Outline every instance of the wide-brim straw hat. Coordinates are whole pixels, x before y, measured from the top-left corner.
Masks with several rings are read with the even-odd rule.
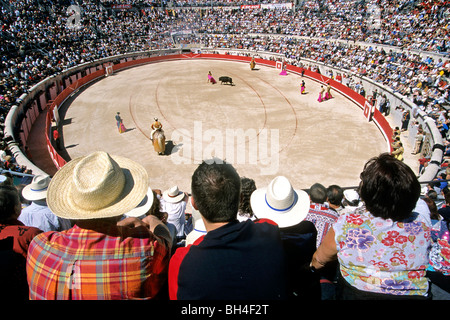
[[[287,178],[283,176],[276,176],[266,188],[259,188],[252,193],[250,200],[251,207],[256,217],[260,219],[264,218],[272,220],[281,228],[293,226],[303,221],[308,213],[310,206],[310,200],[308,194],[302,190],[294,190],[291,184]]]
[[[120,216],[132,210],[141,202],[148,192],[148,174],[143,166],[125,157],[113,155],[99,151],[71,160],[58,170],[50,182],[47,194],[47,205],[55,215],[66,219],[79,220],[104,218]]]
[[[184,198],[185,195],[184,192],[180,191],[178,187],[179,186],[174,186],[169,189],[163,192],[163,197],[164,201],[172,203],[176,203],[180,201]]]
[[[22,195],[26,200],[33,201],[41,200],[46,199],[47,195],[48,187],[51,180],[50,176],[46,175],[37,175],[35,176],[34,176],[30,184],[26,185],[22,190]]]

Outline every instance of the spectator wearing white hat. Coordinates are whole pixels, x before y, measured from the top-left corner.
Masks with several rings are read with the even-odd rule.
[[[353,212],[359,207],[363,204],[360,200],[360,197],[357,191],[353,189],[345,189],[343,193],[344,194],[344,198],[342,200],[342,204],[344,208],[338,212],[341,215],[345,213],[352,212]]]
[[[320,284],[318,275],[311,272],[309,268],[309,264],[316,249],[316,243],[317,231],[313,223],[305,220],[309,210],[310,203],[308,194],[302,190],[297,190],[293,188],[289,180],[283,176],[276,176],[267,187],[258,189],[253,192],[250,199],[252,209],[256,217],[260,219],[268,219],[273,221],[279,226],[281,237],[286,255],[287,273],[288,299],[315,300],[320,300]]]
[[[167,222],[172,224],[176,227],[177,231],[177,242],[178,242],[186,238],[185,231],[186,216],[185,214],[187,203],[188,198],[187,194],[179,190],[178,186],[174,186],[169,189],[164,191],[162,195],[161,202],[161,212],[167,212],[168,216]]]
[[[51,180],[50,176],[46,175],[36,175],[30,184],[26,185],[22,190],[22,195],[26,200],[31,201],[30,205],[23,209],[18,219],[20,221],[25,225],[35,227],[45,232],[48,231],[60,231],[69,229],[71,226],[70,222],[66,219],[58,217],[51,211],[46,202],[48,186]]]

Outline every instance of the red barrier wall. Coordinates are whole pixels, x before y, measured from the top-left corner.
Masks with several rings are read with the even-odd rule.
[[[286,65],[286,71],[301,74],[303,70],[305,76],[321,83],[329,83],[333,89],[345,95],[363,110],[364,116],[370,121],[374,121],[390,145],[393,131],[389,124],[382,114],[370,104],[367,99],[341,83],[315,72],[294,66]],[[53,117],[53,110],[64,102],[65,99],[75,91],[91,81],[102,77],[105,73],[104,68],[96,71],[88,73],[88,75],[77,80],[73,84],[69,85],[58,95],[55,98],[48,110],[46,122],[46,134],[47,146],[52,159],[58,169],[62,167],[66,162],[57,152],[53,147],[49,136]],[[112,66],[113,70],[117,71],[138,65],[156,62],[184,59],[209,59],[235,61],[249,63],[252,57],[230,55],[212,54],[198,54],[190,53],[185,54],[158,56],[123,62]],[[276,61],[255,58],[255,62],[258,64],[272,67],[276,67]]]

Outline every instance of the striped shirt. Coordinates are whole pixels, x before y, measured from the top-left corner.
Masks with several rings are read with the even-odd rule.
[[[128,299],[147,299],[154,298],[159,292],[167,280],[168,263],[170,256],[169,244],[153,235],[147,228],[141,227],[132,229],[119,227],[112,225],[96,231],[81,228],[76,225],[72,228],[61,232],[52,231],[39,234],[30,244],[27,261],[27,276],[30,289],[30,300],[105,300]]]

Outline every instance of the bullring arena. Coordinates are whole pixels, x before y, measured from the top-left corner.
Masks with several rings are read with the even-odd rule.
[[[346,97],[332,89],[332,99],[318,103],[321,84],[311,78],[290,72],[286,75],[280,75],[279,69],[259,63],[253,71],[246,62],[211,59],[182,59],[145,64],[117,72],[82,89],[69,99],[60,110],[62,136],[67,158],[71,159],[99,150],[128,157],[142,164],[149,172],[151,188],[165,190],[175,185],[189,192],[191,175],[200,161],[215,156],[233,163],[240,175],[253,178],[258,186],[266,186],[276,175],[284,175],[290,179],[295,188],[307,189],[314,183],[318,182],[326,185],[337,184],[343,187],[351,187],[359,185],[359,175],[366,161],[382,152],[389,152],[389,144],[376,125],[365,118],[361,109]],[[156,153],[149,138],[154,117],[158,118],[162,124],[166,137],[166,154],[161,156]],[[119,112],[128,131],[119,134],[114,117]],[[218,78],[224,74],[233,78],[233,85],[221,84]],[[212,84],[207,81],[207,75],[210,70],[218,83]],[[300,94],[300,84],[305,80],[307,94]],[[29,144],[33,154],[33,144]]]

